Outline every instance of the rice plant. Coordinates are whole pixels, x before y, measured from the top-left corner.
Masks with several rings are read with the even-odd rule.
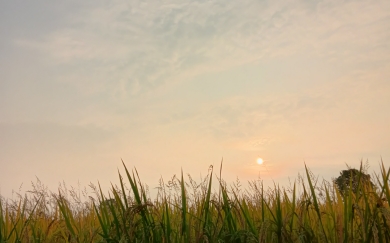
[[[94,192],[94,196],[88,196],[86,192],[72,188],[68,190],[64,183],[56,193],[49,192],[39,181],[32,185],[34,189],[12,201],[0,198],[0,242],[154,242],[326,242],[390,242],[390,211],[389,207],[390,193],[389,183],[390,169],[386,169],[382,161],[379,175],[375,175],[374,183],[364,183],[368,179],[361,170],[351,170],[356,176],[344,174],[347,179],[341,191],[335,181],[319,181],[305,165],[305,179],[301,175],[290,187],[281,188],[276,184],[271,188],[265,189],[262,180],[251,181],[246,189],[241,188],[239,181],[228,186],[221,176],[222,162],[219,177],[215,175],[213,166],[209,168],[208,175],[198,183],[190,176],[183,173],[178,177],[174,176],[166,182],[160,180],[157,196],[152,199],[148,196],[148,187],[141,182],[141,178],[136,169],[129,171],[123,162],[125,174],[118,172],[119,185],[111,185],[110,192],[104,193],[100,186],[90,185]]]

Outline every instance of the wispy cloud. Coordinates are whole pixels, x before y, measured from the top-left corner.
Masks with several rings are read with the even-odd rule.
[[[99,92],[110,92],[114,95],[119,94],[134,95],[173,80],[189,78],[205,71],[221,70],[261,59],[304,53],[309,53],[340,62],[368,61],[363,57],[356,57],[356,50],[362,50],[369,57],[384,60],[388,55],[383,54],[383,48],[388,48],[389,31],[388,14],[389,4],[385,1],[358,1],[341,3],[332,1],[322,1],[315,4],[302,1],[255,2],[247,0],[238,2],[210,1],[205,2],[197,1],[178,2],[170,1],[161,3],[132,1],[128,3],[115,2],[107,6],[96,6],[74,16],[68,15],[69,26],[43,35],[41,39],[16,39],[16,45],[37,48],[61,65],[68,66],[76,72],[81,72],[74,67],[81,65],[89,71],[97,72],[107,80]]]

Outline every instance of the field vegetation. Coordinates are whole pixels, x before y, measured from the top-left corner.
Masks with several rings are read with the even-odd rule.
[[[386,169],[382,161],[380,172],[371,179],[364,172],[364,168],[343,171],[335,181],[320,181],[305,167],[305,175],[300,176],[290,187],[280,188],[276,182],[273,188],[264,188],[261,180],[251,181],[245,190],[238,182],[228,185],[221,177],[222,163],[220,170],[216,172],[210,167],[207,177],[198,183],[189,176],[172,177],[167,183],[160,179],[157,197],[152,200],[148,194],[148,187],[142,183],[136,169],[129,171],[124,164],[125,173],[119,175],[119,185],[112,185],[110,192],[103,193],[100,186],[89,185],[96,193],[91,197],[83,190],[79,190],[61,185],[57,193],[49,192],[39,181],[33,184],[33,189],[13,202],[2,198],[0,202],[0,242],[173,242],[390,242],[390,211],[388,203],[390,199],[389,179],[390,169]]]

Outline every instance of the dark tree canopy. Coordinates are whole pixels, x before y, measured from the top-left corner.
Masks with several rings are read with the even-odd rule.
[[[356,169],[350,168],[351,169],[340,171],[340,176],[334,180],[335,183],[339,191],[342,195],[344,195],[351,189],[353,193],[357,193],[358,189],[367,188],[365,189],[374,188],[374,185],[371,180],[370,175]],[[359,185],[359,181],[360,179],[360,183]]]

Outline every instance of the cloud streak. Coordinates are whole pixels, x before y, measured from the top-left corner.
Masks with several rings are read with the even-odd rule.
[[[386,59],[381,48],[389,46],[386,41],[389,37],[388,25],[386,20],[389,7],[387,2],[358,1],[351,3],[338,3],[330,1],[321,1],[314,5],[303,1],[293,1],[289,2],[277,1],[272,4],[268,2],[242,1],[238,2],[208,1],[166,2],[160,3],[131,1],[127,3],[116,2],[107,6],[99,6],[88,9],[76,16],[68,17],[69,24],[73,27],[62,28],[45,34],[38,40],[16,40],[16,45],[27,48],[37,48],[61,65],[69,66],[82,65],[89,71],[96,71],[108,81],[97,91],[116,93],[112,87],[120,87],[122,94],[133,95],[146,90],[152,89],[172,80],[189,78],[203,72],[224,69],[262,59],[310,52],[314,55],[332,60],[336,59],[340,62],[356,62],[356,50],[366,49],[372,57]],[[361,9],[365,9],[363,16]]]

